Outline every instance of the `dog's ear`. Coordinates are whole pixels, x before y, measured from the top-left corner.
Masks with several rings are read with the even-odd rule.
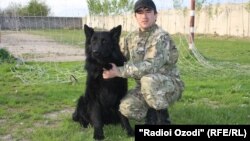
[[[117,25],[119,26],[115,27],[112,29],[110,31],[112,37],[118,44],[119,42],[120,37],[121,33],[122,27],[121,25]]]
[[[91,38],[92,34],[93,36],[94,30],[94,29],[85,24],[84,25],[84,30],[86,37],[87,38]]]

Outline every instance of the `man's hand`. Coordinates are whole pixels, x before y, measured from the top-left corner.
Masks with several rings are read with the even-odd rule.
[[[114,63],[111,63],[112,67],[110,70],[105,70],[107,69],[103,68],[103,77],[104,79],[108,79],[112,78],[117,77],[121,74],[120,73],[117,67]]]

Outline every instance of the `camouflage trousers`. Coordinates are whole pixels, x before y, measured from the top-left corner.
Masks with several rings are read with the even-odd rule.
[[[121,101],[121,103],[119,109],[122,114],[127,117],[133,119],[137,120],[141,120],[145,118],[147,111],[149,107],[156,109],[156,110],[165,109],[180,98],[184,89],[184,83],[178,78],[167,76],[160,74],[148,74],[150,75],[143,76],[138,84],[136,88],[128,92],[128,93]]]

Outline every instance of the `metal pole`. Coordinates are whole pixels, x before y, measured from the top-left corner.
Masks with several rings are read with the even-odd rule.
[[[190,17],[190,31],[189,44],[189,48],[191,51],[194,47],[194,31],[195,17],[195,0],[191,0],[191,4]]]

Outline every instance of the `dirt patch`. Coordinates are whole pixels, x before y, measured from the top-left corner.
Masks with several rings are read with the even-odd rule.
[[[67,115],[72,116],[70,115],[74,112],[74,108],[67,108],[69,109],[65,109],[58,111],[51,112],[44,115],[45,118],[54,120],[59,119],[57,118],[63,115]]]
[[[7,134],[9,135],[0,136],[0,140],[3,141],[14,141],[13,137],[11,136],[13,135]]]
[[[68,108],[61,110],[48,113],[47,113],[42,116],[46,119],[42,122],[36,122],[34,125],[34,127],[38,128],[39,127],[57,127],[59,122],[63,120],[64,119],[66,118],[64,117],[71,117],[72,113],[74,112],[74,108]]]
[[[25,61],[38,61],[51,62],[51,61],[55,62],[76,61],[83,61],[84,59],[84,48],[81,48],[74,46],[62,44],[57,42],[52,39],[47,38],[43,36],[29,34],[24,32],[5,32],[1,33],[1,41],[0,48],[5,48],[10,52],[16,57],[24,60]]]
[[[0,125],[2,125],[7,121],[5,119],[0,119]]]

